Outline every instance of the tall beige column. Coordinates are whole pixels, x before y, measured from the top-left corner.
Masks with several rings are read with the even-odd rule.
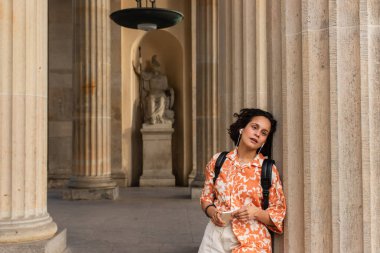
[[[219,97],[223,96],[223,101],[218,100],[218,124],[220,130],[224,130],[228,128],[231,123],[231,116],[235,108],[232,107],[231,103],[234,90],[232,89],[233,85],[229,85],[234,83],[237,91],[240,91],[239,83],[233,82],[233,75],[234,71],[230,71],[233,65],[232,42],[234,37],[231,33],[235,30],[232,27],[232,5],[234,1],[223,1],[218,0],[218,39],[217,43],[218,49],[218,93]],[[218,143],[220,148],[225,148],[232,145],[226,132],[226,131],[219,131],[218,136]],[[255,68],[251,65],[245,65],[253,70],[249,74],[255,76]],[[254,49],[246,56],[249,58],[254,56]],[[250,42],[255,44],[254,38],[251,38]],[[250,78],[250,76],[244,75],[244,79]],[[253,19],[251,14],[250,17],[251,19],[246,22],[249,22]],[[241,44],[238,48],[241,49]]]
[[[273,158],[276,162],[277,169],[279,167],[280,176],[282,179],[284,170],[283,161],[283,116],[282,112],[283,108],[282,103],[282,66],[281,62],[282,56],[282,35],[281,31],[282,27],[280,22],[281,18],[281,0],[267,0],[266,13],[266,43],[267,59],[265,59],[267,66],[266,72],[267,76],[267,108],[265,108],[274,115],[279,125],[276,132],[275,137],[273,140],[272,150]],[[275,235],[273,244],[274,248],[274,252],[283,252],[284,247],[284,235],[279,236]]]
[[[95,199],[102,198],[115,199],[118,195],[118,188],[111,178],[110,139],[110,45],[110,4],[108,0],[74,0],[73,4],[74,28],[74,63],[73,74],[74,110],[73,171],[73,175],[69,183],[70,190],[64,194],[64,198],[75,199]]]
[[[256,65],[257,73],[256,82],[256,91],[255,93],[258,107],[264,110],[268,110],[268,92],[267,69],[267,25],[267,0],[256,0]],[[248,24],[244,27],[249,27],[250,24]],[[251,2],[250,0],[246,2]]]
[[[216,115],[218,126],[227,128],[231,120],[231,113],[245,106],[267,107],[279,120],[279,130],[275,139],[274,156],[281,169],[288,208],[284,236],[275,237],[275,252],[377,252],[380,244],[378,211],[380,207],[378,178],[380,174],[378,155],[380,151],[380,62],[380,3],[376,0],[346,1],[279,0],[259,1],[229,1],[219,0],[218,5],[218,41],[212,45],[217,47],[218,95],[225,93],[223,100],[217,99]],[[219,131],[215,146],[223,148],[229,145],[224,132]],[[197,138],[196,147],[207,144],[202,138]],[[202,134],[206,136],[212,132],[204,127]],[[201,93],[201,98],[197,102],[207,99],[206,93]],[[199,111],[206,110],[206,104],[201,104]],[[262,30],[265,15],[267,29]],[[197,45],[206,48],[207,43]],[[247,16],[248,12],[255,15]]]
[[[361,95],[360,42],[360,2],[338,0],[336,4],[330,7],[330,22],[335,28],[330,30],[331,78],[331,105],[332,115],[331,119],[332,129],[331,133],[333,145],[331,162],[332,178],[332,210],[333,252],[363,252],[363,179],[362,162]]]
[[[217,119],[219,131],[218,134],[218,149],[224,149],[233,148],[232,143],[226,130],[233,121],[233,114],[243,108],[258,107],[264,109],[268,109],[268,105],[270,101],[267,79],[267,34],[266,30],[267,8],[267,1],[235,0],[237,1],[220,0],[217,7],[218,9],[218,40],[214,43],[217,50],[218,65],[217,66],[217,99]]]
[[[377,252],[380,247],[380,233],[378,229],[380,222],[378,211],[380,208],[380,187],[378,181],[380,174],[380,160],[378,155],[380,152],[380,98],[380,37],[380,2],[376,0],[364,0],[359,2],[361,3],[361,10],[360,14],[361,26],[360,48],[361,54],[361,84],[362,90],[361,94],[362,118],[362,147],[363,187],[363,228],[364,252]]]
[[[233,149],[233,144],[228,134],[227,130],[234,119],[233,114],[246,107],[259,107],[267,110],[270,103],[269,91],[267,81],[267,43],[266,32],[267,2],[262,0],[258,1],[244,0],[231,1],[227,0],[197,1],[197,28],[198,34],[205,34],[205,36],[198,36],[196,42],[197,61],[196,84],[196,123],[194,145],[196,149],[196,165],[197,173],[193,185],[203,185],[203,169],[213,154],[225,150]]]
[[[302,102],[303,98],[302,94],[303,90],[302,85],[302,21],[302,9],[301,0],[296,0],[292,1],[282,1],[282,11],[281,20],[283,28],[282,43],[282,71],[283,95],[282,99],[283,109],[282,113],[283,115],[282,129],[283,133],[283,166],[284,170],[283,177],[283,181],[288,207],[287,218],[285,222],[284,247],[284,252],[301,253],[305,253],[304,236],[304,228],[305,224],[304,211],[304,182],[303,159],[303,155],[296,155],[303,151],[303,139],[301,134],[303,131],[303,119]]]
[[[304,220],[305,252],[330,252],[332,244],[331,191],[332,193],[331,180],[330,158],[331,156],[330,139],[330,80],[329,57],[329,25],[328,20],[329,0],[316,1],[310,0],[303,0],[302,5],[302,57],[303,123],[304,191]]]
[[[379,61],[380,53],[379,5],[378,1],[322,1],[299,0],[283,2],[282,10],[283,34],[283,65],[284,169],[284,182],[289,210],[287,215],[284,246],[284,252],[377,252],[379,247],[377,211],[380,205],[378,199],[379,189],[376,179],[379,174],[379,165],[377,157],[379,150],[379,89]]]
[[[217,110],[217,57],[216,52],[217,48],[215,47],[217,30],[216,29],[216,20],[217,0],[197,0],[197,34],[205,34],[205,36],[197,36],[196,45],[196,59],[197,63],[196,70],[196,93],[195,97],[196,101],[195,110],[196,110],[195,121],[195,126],[196,137],[194,145],[196,149],[195,156],[197,158],[195,162],[196,170],[195,177],[191,184],[192,193],[192,197],[195,198],[199,196],[201,187],[203,187],[204,177],[204,168],[211,157],[213,153],[217,152],[216,144],[217,140],[216,138],[218,129],[216,116]]]
[[[197,90],[197,45],[197,0],[191,0],[191,35],[192,39],[191,46],[191,59],[192,85],[191,90],[192,88],[192,108],[191,106],[192,113],[191,118],[192,116],[192,129],[196,129],[197,123],[197,113],[196,109],[197,105],[196,98]],[[197,132],[192,130],[192,169],[188,177],[188,182],[190,187],[192,188],[192,184],[197,174],[197,157],[196,153],[197,149],[195,145],[194,145],[197,141]],[[201,187],[201,183],[198,187]],[[192,197],[195,197],[192,193]]]
[[[47,239],[53,237],[57,230],[57,226],[47,211],[47,49],[47,0],[9,0],[0,2],[0,129],[0,243],[14,243],[27,242]],[[1,246],[4,252],[10,252],[12,246]]]

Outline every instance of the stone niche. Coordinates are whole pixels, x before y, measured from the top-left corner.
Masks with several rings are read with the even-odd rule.
[[[131,83],[123,90],[127,91],[131,89],[137,91],[131,99],[125,100],[124,115],[132,111],[134,116],[131,120],[131,140],[133,144],[130,151],[125,158],[127,161],[131,161],[130,168],[132,185],[144,185],[144,181],[148,175],[146,164],[147,151],[146,150],[146,145],[150,145],[146,139],[149,131],[153,127],[147,128],[148,125],[163,125],[154,127],[160,129],[165,128],[164,125],[172,122],[170,127],[172,131],[170,135],[171,140],[171,167],[170,178],[175,178],[175,185],[183,185],[187,179],[188,169],[191,168],[191,155],[187,156],[186,162],[183,154],[190,154],[191,148],[191,136],[188,132],[192,129],[186,126],[191,125],[191,111],[187,112],[191,107],[191,100],[187,95],[191,94],[191,84],[185,82],[191,78],[185,78],[190,72],[185,71],[183,47],[178,38],[168,31],[158,30],[142,34],[141,37],[136,38],[131,48],[131,62],[133,63]],[[142,82],[146,90],[147,82],[151,85],[153,81],[163,81],[159,79],[165,77],[169,88],[164,94],[174,94],[175,98],[168,100],[170,105],[170,110],[165,110],[165,116],[164,120],[156,120],[156,117],[146,117],[146,113],[152,115],[151,104],[146,103],[147,94],[138,95],[143,93],[141,84]],[[158,78],[154,78],[155,75],[156,59],[159,64],[159,71],[163,75]],[[127,98],[131,94],[124,94],[123,97]],[[124,138],[123,141],[127,142],[129,138]],[[125,146],[130,145],[125,142]],[[155,103],[159,103],[157,99]]]

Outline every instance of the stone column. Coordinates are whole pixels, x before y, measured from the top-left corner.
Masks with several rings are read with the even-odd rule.
[[[0,8],[0,146],[0,252],[20,252],[24,249],[35,250],[32,252],[42,252],[37,249],[42,248],[47,244],[46,239],[52,238],[57,230],[57,226],[47,211],[47,50],[47,0],[11,0],[1,1]],[[17,243],[40,241],[33,244],[21,244]],[[65,248],[65,244],[60,246]],[[62,252],[58,250],[54,252]]]
[[[223,100],[217,100],[216,114],[206,113],[208,97],[215,93],[197,92],[198,117],[207,122],[217,119],[217,126],[228,126],[232,113],[244,106],[268,107],[279,120],[279,130],[275,139],[274,155],[283,173],[283,181],[288,207],[284,236],[275,238],[275,252],[376,252],[380,245],[378,212],[380,205],[379,197],[380,188],[378,183],[380,142],[380,80],[380,22],[379,1],[371,0],[351,1],[273,0],[266,1],[265,8],[262,1],[220,1],[213,7],[218,9],[218,33],[217,42],[198,43],[199,59],[207,54],[201,50],[212,44],[218,48],[217,61],[218,83],[216,94],[226,94]],[[199,129],[196,145],[197,151],[198,170],[202,169],[207,148],[207,136],[214,134],[214,129],[196,122]],[[221,150],[229,145],[228,140],[222,131],[217,131],[217,141],[211,143]],[[210,20],[210,11],[197,16],[205,19],[199,23],[200,28]],[[202,80],[210,75],[210,71],[197,71],[197,79]],[[265,9],[267,25],[265,32],[260,29]],[[202,92],[207,83],[197,82]],[[262,47],[263,36],[267,38],[266,49]],[[266,57],[260,54],[259,49],[266,50]],[[267,73],[267,85],[264,80],[262,73]],[[246,16],[247,12],[254,13],[251,17]],[[260,68],[259,64],[263,64],[267,67]]]
[[[197,103],[195,98],[197,93],[196,89],[197,87],[197,75],[196,71],[197,67],[197,51],[196,53],[197,47],[197,0],[191,0],[191,35],[192,39],[191,46],[191,62],[192,82],[191,80],[192,86],[191,88],[192,92],[192,106],[191,108],[192,112],[191,116],[192,120],[192,129],[196,129],[196,119],[197,115],[196,110]],[[195,178],[197,174],[197,158],[196,153],[197,149],[195,145],[197,140],[197,136],[196,131],[192,131],[192,169],[188,177],[188,182],[190,187]]]
[[[110,4],[108,0],[74,0],[73,4],[74,28],[74,61],[73,65],[74,117],[73,164],[73,175],[69,183],[69,190],[64,193],[64,198],[73,199],[96,199],[101,198],[114,199],[118,198],[118,188],[111,178],[110,139],[110,45]]]
[[[304,190],[304,218],[305,226],[304,230],[305,242],[305,252],[330,252],[332,244],[331,191],[332,193],[330,159],[331,155],[330,140],[330,90],[329,47],[329,24],[328,20],[329,0],[314,1],[312,0],[303,0],[302,5],[302,56],[303,124]]]
[[[197,71],[196,76],[197,80],[196,107],[196,136],[194,146],[196,150],[196,163],[197,173],[193,185],[203,186],[203,169],[213,154],[220,151],[233,149],[233,144],[226,130],[234,120],[232,114],[245,107],[259,107],[267,110],[270,98],[268,93],[267,76],[267,60],[266,15],[266,1],[236,0],[237,1],[220,0],[216,1],[209,0],[207,1],[198,1],[197,10],[197,25],[198,33],[207,35],[197,37]]]
[[[282,96],[283,92],[282,87],[282,66],[281,62],[282,52],[281,44],[282,46],[281,21],[281,0],[267,0],[266,13],[266,21],[267,19],[266,27],[267,59],[265,60],[267,65],[266,73],[267,75],[267,81],[266,85],[267,91],[267,110],[271,112],[275,117],[279,124],[273,141],[272,150],[273,158],[276,162],[276,165],[279,170],[281,178],[283,178],[283,173],[284,169],[283,162],[283,116]],[[273,252],[283,252],[284,247],[284,236],[275,235],[274,239],[273,248]]]
[[[376,211],[379,207],[378,194],[380,189],[376,180],[378,176],[379,130],[379,65],[378,61],[380,53],[379,4],[375,1],[324,1],[297,0],[283,2],[282,10],[283,34],[283,67],[284,167],[284,182],[289,210],[286,222],[284,246],[284,252],[375,252],[379,249],[378,222]]]
[[[256,0],[256,61],[255,63],[257,71],[256,70],[257,75],[256,86],[257,88],[255,93],[257,102],[256,103],[258,107],[264,110],[268,110],[268,93],[267,70],[267,16],[267,0]],[[246,24],[248,25],[244,27],[249,27],[250,24]]]
[[[361,27],[360,47],[361,55],[361,81],[362,85],[361,100],[362,114],[361,112],[362,122],[362,146],[363,188],[363,228],[364,252],[377,252],[380,247],[380,233],[378,229],[380,222],[378,211],[380,208],[380,186],[378,182],[380,175],[380,160],[378,155],[380,152],[380,98],[380,37],[380,2],[375,0],[364,0],[359,2],[361,3],[360,13]]]
[[[293,1],[282,1],[282,11],[281,20],[283,28],[282,45],[282,82],[283,88],[282,96],[283,111],[282,109],[283,119],[282,125],[283,137],[283,166],[284,170],[283,177],[283,181],[287,202],[287,206],[291,207],[287,213],[287,218],[285,222],[284,244],[285,252],[300,253],[305,253],[304,238],[304,182],[303,159],[303,155],[297,155],[295,160],[294,155],[303,151],[303,140],[301,135],[303,131],[302,92],[302,57],[302,9],[301,0],[295,0]]]
[[[332,175],[332,211],[333,252],[363,252],[363,182],[362,165],[362,147],[361,114],[361,90],[360,49],[360,3],[356,1],[346,1],[340,0],[330,7],[330,22],[332,27],[330,33],[331,77],[331,102],[332,116],[331,120],[332,128],[332,161],[331,165]]]
[[[218,79],[217,94],[217,112],[218,140],[217,144],[218,150],[234,148],[226,130],[233,121],[232,114],[245,107],[258,107],[267,109],[270,100],[268,92],[267,75],[267,40],[266,31],[267,1],[261,1],[240,0],[232,1],[220,0],[218,3],[218,35],[216,45],[218,49],[217,54],[218,63],[217,66]]]
[[[216,43],[216,20],[217,0],[198,0],[197,5],[197,34],[205,34],[205,36],[197,36],[196,41],[197,46],[196,51],[196,59],[197,63],[196,70],[197,83],[195,100],[196,98],[196,116],[195,128],[196,136],[194,145],[196,149],[195,156],[197,158],[195,162],[196,170],[195,177],[191,185],[191,191],[193,199],[199,197],[201,188],[203,187],[204,177],[204,168],[213,153],[217,151],[216,146],[217,127],[216,116],[217,111],[216,108],[217,95],[216,91],[217,87],[216,64],[217,63],[215,42]]]

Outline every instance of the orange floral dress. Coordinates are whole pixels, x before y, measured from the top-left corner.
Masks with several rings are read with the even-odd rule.
[[[209,204],[214,203],[216,207],[219,211],[229,211],[238,209],[244,206],[249,206],[254,205],[261,208],[263,197],[261,183],[261,167],[265,158],[262,154],[258,154],[252,162],[248,164],[239,164],[237,157],[237,148],[226,155],[226,159],[220,171],[218,178],[214,184],[213,180],[215,163],[220,153],[214,155],[205,168],[205,182],[200,201]],[[268,229],[278,233],[283,233],[283,221],[285,217],[286,209],[286,203],[278,171],[274,164],[272,171],[272,185],[269,196],[269,205],[267,211],[275,226],[268,226],[254,219],[244,222],[237,219],[232,219],[232,229],[237,238],[241,245],[232,251],[232,253],[240,253],[244,252],[257,253],[271,252],[271,237]]]

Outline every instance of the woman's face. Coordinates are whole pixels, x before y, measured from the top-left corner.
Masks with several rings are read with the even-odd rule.
[[[266,141],[271,129],[271,124],[269,120],[265,117],[263,116],[256,116],[251,119],[251,120],[243,129],[239,146],[242,145],[246,146],[247,148],[256,150],[260,148],[265,142]]]

